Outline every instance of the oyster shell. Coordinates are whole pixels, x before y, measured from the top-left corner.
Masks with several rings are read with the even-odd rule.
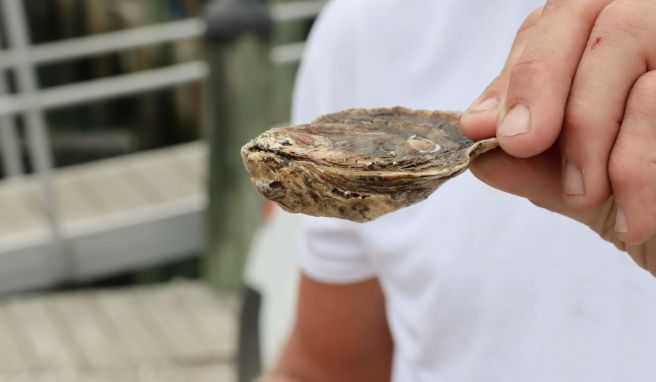
[[[242,158],[257,191],[265,197],[276,202],[288,211],[317,216],[337,217],[359,222],[372,220],[382,215],[425,199],[446,180],[466,170],[473,158],[496,147],[497,143],[495,138],[474,142],[463,135],[459,126],[460,113],[418,110],[396,107],[373,109],[352,109],[319,117],[309,124],[271,129],[246,144],[241,150]]]

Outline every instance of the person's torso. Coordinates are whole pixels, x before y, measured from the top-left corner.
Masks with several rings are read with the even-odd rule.
[[[489,188],[468,173],[446,183],[425,202],[363,225],[360,234],[386,295],[388,315],[396,346],[394,381],[656,381],[656,368],[651,367],[656,349],[656,281],[585,226],[537,207],[527,201]],[[543,3],[536,0],[335,0],[334,13],[341,8],[350,12],[343,27],[349,30],[352,55],[342,58],[350,73],[334,80],[335,93],[345,92],[339,100],[325,102],[330,107],[376,107],[400,105],[414,108],[463,110],[498,73],[503,64],[516,30],[529,12]]]

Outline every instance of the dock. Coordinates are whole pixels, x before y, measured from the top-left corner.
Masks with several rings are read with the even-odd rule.
[[[162,285],[108,290],[64,292],[7,298],[0,302],[0,380],[4,382],[165,382],[196,381],[229,382],[236,381],[235,356],[236,358],[238,301],[236,296],[218,294],[201,282],[180,281]]]

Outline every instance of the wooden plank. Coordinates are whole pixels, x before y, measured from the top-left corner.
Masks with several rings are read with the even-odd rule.
[[[116,342],[116,336],[112,326],[107,325],[109,318],[104,316],[104,312],[96,307],[96,294],[76,294],[59,296],[51,300],[58,312],[57,316],[70,330],[70,338],[80,349],[83,363],[79,366],[92,369],[113,366],[130,363],[128,355],[122,352]]]
[[[171,295],[171,291],[167,289],[160,290],[155,290],[143,291],[138,294],[138,303],[141,305],[144,312],[144,316],[148,321],[152,328],[158,331],[160,337],[166,338],[166,342],[172,344],[172,352],[169,356],[174,359],[193,359],[213,356],[207,353],[207,349],[199,345],[203,340],[203,334],[196,331],[196,330],[189,320],[189,314],[183,308],[180,301],[177,296]]]
[[[97,297],[97,302],[100,308],[108,318],[107,324],[111,326],[115,334],[116,346],[119,347],[121,353],[125,354],[136,362],[141,362],[164,358],[171,353],[169,344],[154,336],[151,328],[146,325],[148,324],[141,316],[141,307],[133,303],[133,299],[128,293],[116,293],[114,294],[108,294]]]
[[[178,198],[191,196],[195,194],[194,188],[180,173],[176,171],[172,165],[174,158],[165,158],[155,161],[156,160],[133,162],[132,170],[141,176],[151,189],[157,190],[158,194],[162,196],[164,200],[174,200]]]
[[[70,176],[60,176],[55,178],[55,189],[59,211],[60,211],[62,222],[69,223],[83,219],[94,217],[101,213],[98,202],[94,194],[90,191],[85,179],[76,172],[74,177],[69,173]]]
[[[214,295],[202,293],[201,286],[196,284],[179,283],[167,288],[141,295],[151,301],[156,309],[150,312],[160,317],[160,322],[168,328],[167,332],[174,343],[185,346],[181,350],[185,354],[203,359],[225,360],[231,359],[234,354],[236,339],[233,335],[237,330],[235,323],[236,312],[219,306],[220,302]]]
[[[193,186],[197,187],[198,192],[206,192],[207,186],[207,169],[208,165],[207,160],[207,151],[205,145],[198,144],[190,147],[182,148],[176,151],[177,160],[173,164],[182,174]]]
[[[16,192],[6,193],[0,196],[0,211],[2,211],[2,232],[9,234],[13,234],[43,228],[45,224],[39,211],[40,205],[36,200],[38,196],[34,190],[27,190],[23,193],[17,190]]]
[[[29,369],[37,366],[35,360],[29,349],[25,349],[25,344],[20,341],[21,337],[12,321],[7,318],[5,313],[0,309],[0,371],[5,372],[11,372]]]
[[[176,291],[178,298],[181,302],[181,309],[185,310],[191,313],[192,321],[205,338],[203,345],[215,348],[223,358],[230,359],[235,356],[237,349],[237,341],[238,325],[237,320],[239,307],[236,299],[232,299],[225,296],[221,297],[205,285],[188,285],[182,284]]]
[[[78,292],[0,303],[0,327],[8,330],[0,332],[0,381],[58,382],[175,381],[236,381],[234,364],[237,302],[235,298],[218,298],[207,286],[192,282],[182,282],[161,286],[97,292]]]
[[[166,200],[165,196],[160,190],[153,186],[149,180],[140,172],[133,169],[131,165],[129,165],[125,174],[125,180],[130,183],[131,187],[138,189],[140,193],[146,197],[151,203],[158,203]]]
[[[176,148],[175,155],[184,165],[193,171],[198,176],[206,177],[208,164],[208,148],[206,142],[199,142],[192,144],[185,145]]]
[[[226,364],[195,366],[178,366],[167,364],[159,364],[161,365],[140,367],[102,370],[53,370],[17,373],[0,372],[0,381],[5,382],[206,382],[230,382],[237,381],[235,370],[234,366]]]
[[[54,180],[58,205],[61,212],[63,222],[67,224],[90,218],[99,218],[108,213],[115,213],[136,208],[146,207],[156,203],[203,192],[205,188],[202,180],[197,178],[200,174],[197,154],[205,152],[199,148],[205,146],[201,143],[192,143],[174,147],[75,166],[57,170]],[[0,205],[3,217],[0,221],[0,235],[7,235],[45,227],[39,189],[34,177],[30,176],[23,181],[0,182]]]
[[[8,202],[6,197],[4,198],[0,194],[0,211],[2,211],[2,215],[0,219],[0,239],[5,235],[10,235],[15,229],[13,223],[16,219],[17,214],[14,210],[12,204]]]
[[[14,324],[18,333],[22,333],[23,339],[26,343],[33,351],[41,367],[52,368],[70,367],[76,365],[79,361],[79,355],[75,350],[70,347],[43,300],[31,298],[21,301],[12,301],[6,305],[6,312],[14,316]]]
[[[178,382],[182,381],[189,382],[228,382],[237,381],[235,368],[228,365],[209,365],[211,366],[197,367],[169,368],[165,368],[157,370],[147,370],[139,374],[138,382]]]
[[[24,176],[19,178],[6,179],[0,180],[0,198],[4,195],[19,192],[19,193],[24,192],[28,190],[38,190],[38,185],[35,178],[31,176]]]
[[[129,177],[128,172],[130,168],[122,167],[113,167],[103,169],[103,171],[90,173],[84,176],[90,190],[94,193],[102,209],[103,214],[110,213],[115,213],[136,208],[141,208],[149,206],[153,204],[148,195],[143,192],[141,188],[128,181]]]

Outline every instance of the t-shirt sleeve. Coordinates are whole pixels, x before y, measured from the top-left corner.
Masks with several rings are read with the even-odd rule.
[[[332,0],[327,4],[317,20],[308,38],[302,61],[299,67],[294,90],[292,106],[292,122],[296,124],[306,123],[320,115],[354,107],[355,101],[356,73],[356,54],[355,43],[352,36],[355,30],[352,10],[350,4],[353,0]]]
[[[302,270],[310,277],[320,282],[335,283],[351,283],[365,280],[375,276],[374,270],[360,239],[361,233],[357,223],[331,218],[303,217],[301,240],[302,244],[301,257],[300,261]]]
[[[351,0],[332,0],[326,7],[317,21],[310,35],[297,78],[294,94],[292,117],[294,123],[306,123],[320,115],[356,106],[354,97],[355,75],[353,29],[355,24]],[[361,224],[330,218],[303,217],[302,222],[301,248],[300,265],[305,274],[318,281],[330,283],[349,283],[361,281],[373,277],[374,272],[361,241]]]

